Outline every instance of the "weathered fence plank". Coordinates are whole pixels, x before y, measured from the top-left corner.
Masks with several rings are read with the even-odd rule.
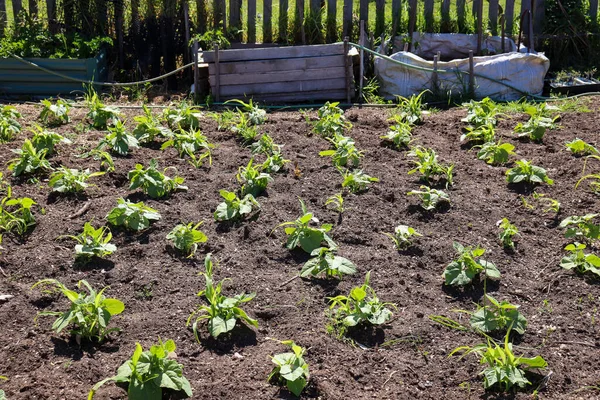
[[[498,0],[489,0],[489,9],[488,16],[489,26],[491,33],[494,37],[498,35],[498,8],[499,4]]]
[[[247,43],[256,43],[256,0],[248,0],[247,19]]]
[[[505,9],[504,11],[505,15],[505,27],[506,25],[505,31],[507,35],[508,36],[512,36],[514,33],[514,0],[506,0]]]
[[[533,21],[534,28],[533,30],[535,35],[541,34],[543,31],[545,16],[545,4],[544,0],[534,0]]]
[[[39,16],[38,15],[38,7],[37,0],[29,0],[28,3],[29,11],[29,15],[35,17]]]
[[[346,81],[344,77],[341,78],[320,80],[299,81],[291,82],[281,82],[239,85],[229,86],[224,86],[220,87],[220,93],[221,97],[244,95],[248,96],[253,95],[280,93],[296,93],[308,91],[327,90],[343,90],[345,96],[345,87]]]
[[[338,66],[343,62],[343,55],[336,55],[332,56],[328,56],[284,59],[275,59],[265,60],[247,61],[243,63],[224,63],[220,64],[219,69],[222,76],[230,74],[246,74],[275,71],[290,71],[302,69],[306,70],[318,68],[328,68]],[[214,63],[209,63],[209,74],[215,75],[215,67]]]
[[[374,35],[377,37],[381,36],[385,29],[385,0],[376,0],[376,19]]]
[[[450,9],[450,0],[443,0],[441,4],[441,22],[440,31],[443,33],[451,32]]]
[[[458,31],[462,33],[463,32],[465,32],[466,28],[466,11],[465,0],[457,0],[456,4],[457,18]]]
[[[262,43],[270,43],[273,41],[272,26],[272,0],[263,0],[263,38]]]
[[[589,9],[588,13],[592,22],[592,23],[596,24],[598,21],[597,22],[598,16],[598,0],[589,0]]]
[[[337,22],[336,18],[337,14],[337,0],[327,0],[327,6],[326,29],[327,34],[326,37],[327,42],[334,42],[338,40],[337,27]]]
[[[428,32],[433,32],[434,24],[434,1],[432,0],[425,0],[424,3],[424,11],[425,27],[425,31]]]
[[[353,0],[344,0],[343,13],[343,20],[342,37],[352,37],[353,26],[352,25]]]
[[[294,40],[296,43],[300,43],[304,44],[306,41],[304,29],[304,9],[305,5],[304,0],[296,0],[294,23]]]
[[[196,22],[196,27],[197,31],[201,34],[205,33],[207,29],[207,24],[208,22],[207,17],[206,0],[196,0],[197,17]]]
[[[359,20],[361,21],[365,21],[365,25],[366,24],[368,23],[369,13],[369,0],[358,0],[359,2]]]
[[[240,32],[242,27],[241,14],[242,0],[229,0],[229,25],[230,29],[236,29]],[[241,33],[238,33],[233,36],[233,42],[239,42],[242,40]]]
[[[17,20],[18,18],[18,14],[21,12],[22,8],[22,0],[12,0],[13,14],[14,20]]]
[[[279,0],[279,42],[288,42],[288,0]]]
[[[398,32],[400,27],[401,21],[401,0],[392,0],[392,29],[393,33],[392,36],[395,36]]]
[[[313,81],[316,79],[323,80],[336,79],[345,77],[345,67],[318,68],[306,70],[280,71],[248,74],[220,74],[220,83],[222,90],[225,86],[238,85],[248,85],[255,84],[281,82]],[[215,79],[213,75],[208,80],[211,85],[215,85]],[[219,68],[222,69],[223,65],[222,63]]]
[[[263,60],[272,59],[295,58],[308,56],[310,57],[338,55],[343,55],[343,43],[337,43],[339,44],[318,45],[311,46],[279,47],[263,48],[245,49],[232,51],[226,50],[219,51],[219,61],[221,63],[239,60]],[[204,62],[210,63],[214,61],[215,52],[204,52],[203,56]]]

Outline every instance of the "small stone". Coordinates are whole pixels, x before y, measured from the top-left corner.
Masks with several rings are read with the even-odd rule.
[[[242,360],[240,359],[244,359],[244,356],[240,354],[237,352],[235,352],[233,356],[233,357]]]

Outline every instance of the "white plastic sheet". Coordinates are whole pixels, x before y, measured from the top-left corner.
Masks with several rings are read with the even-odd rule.
[[[469,34],[439,33],[423,33],[415,32],[413,36],[411,52],[425,59],[433,59],[439,50],[442,60],[449,60],[461,58],[467,58],[470,50],[476,51],[477,45],[477,35]],[[482,54],[491,55],[502,53],[502,38],[497,36],[489,36],[482,39]],[[504,53],[513,52],[517,51],[517,47],[512,39],[504,37]],[[404,47],[404,41],[407,36],[398,36],[394,38],[393,47],[394,51],[402,51]]]

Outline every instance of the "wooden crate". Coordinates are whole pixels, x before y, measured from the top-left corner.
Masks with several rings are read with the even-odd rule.
[[[353,67],[353,53],[357,52],[344,43],[335,44],[286,47],[277,47],[225,50],[204,51],[201,55],[201,60],[209,65],[209,81],[212,93],[216,101],[231,99],[251,99],[269,102],[297,102],[317,100],[343,100],[350,102],[354,90]]]

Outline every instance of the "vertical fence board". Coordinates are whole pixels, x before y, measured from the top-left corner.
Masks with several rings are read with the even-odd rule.
[[[427,32],[431,32],[433,31],[434,23],[434,1],[432,0],[425,0],[424,3],[424,9],[425,27],[425,31]]]
[[[441,21],[440,32],[444,33],[451,32],[452,28],[451,26],[450,15],[450,0],[443,0],[441,4]]]
[[[343,24],[342,33],[343,31],[342,37],[352,37],[352,22],[353,4],[353,0],[344,0],[343,11]]]
[[[327,0],[327,9],[326,28],[327,34],[326,38],[327,42],[334,42],[338,40],[337,33],[337,22],[336,18],[337,14],[337,0]]]
[[[272,0],[263,0],[263,38],[262,43],[270,43],[273,41],[272,26]]]
[[[131,3],[131,20],[132,28],[135,39],[137,39],[140,33],[140,25],[139,10],[140,0],[132,0]]]
[[[18,19],[18,15],[22,9],[22,0],[12,0],[13,14],[14,20],[16,20]]]
[[[242,4],[241,0],[229,0],[229,27],[233,29],[241,30],[242,26],[241,17],[241,10]],[[233,42],[241,42],[241,34],[237,33],[232,38]]]
[[[457,20],[458,30],[460,33],[464,33],[466,29],[466,13],[465,0],[457,0],[456,4],[457,16]]]
[[[2,37],[7,23],[6,8],[5,0],[0,0],[0,37]]]
[[[122,0],[116,0],[114,3],[115,28],[117,39],[119,59],[118,62],[120,70],[124,68],[124,32],[123,34],[124,26],[124,5]]]
[[[219,29],[220,27],[221,21],[223,21],[224,17],[224,12],[222,6],[222,1],[220,0],[213,0],[213,29]]]
[[[533,30],[536,35],[543,33],[543,28],[545,16],[545,0],[534,0],[533,21],[534,28]]]
[[[305,43],[304,26],[304,9],[305,5],[304,0],[296,0],[295,12],[294,23],[294,41],[297,43]]]
[[[377,37],[381,36],[385,29],[385,0],[376,0],[376,19],[374,35]]]
[[[472,14],[475,19],[477,15],[477,11],[479,7],[479,2],[483,0],[473,0],[472,5]]]
[[[208,20],[207,19],[206,0],[196,0],[196,9],[197,11],[196,26],[197,32],[201,34],[206,33]]]
[[[498,7],[499,3],[498,0],[489,0],[489,14],[488,12],[489,27],[492,35],[494,36],[498,35]]]
[[[505,23],[506,29],[505,27],[506,35],[509,36],[509,37],[513,35],[514,25],[514,0],[506,0],[505,11],[504,9],[505,17]]]
[[[247,41],[249,43],[256,43],[256,0],[248,0],[247,23],[247,32],[248,30]]]
[[[588,13],[593,24],[597,24],[598,12],[598,0],[590,0],[589,3],[589,11]]]
[[[32,16],[37,17],[38,13],[38,7],[37,0],[30,0],[28,1],[29,11],[29,15]]]
[[[523,18],[522,24],[520,28],[520,29],[524,38],[529,36],[529,29],[530,25],[529,22],[529,18],[526,14]],[[519,21],[521,21],[521,17],[525,12],[531,8],[530,1],[528,0],[522,0],[521,5],[521,10],[519,16]]]
[[[369,0],[358,0],[359,2],[359,17],[360,21],[364,21],[365,23],[365,30],[368,31],[369,5]]]
[[[324,42],[323,31],[322,13],[323,11],[324,0],[309,0],[309,15],[305,19],[305,32],[308,32],[307,36],[308,44],[316,44]]]
[[[279,40],[283,42],[288,42],[288,0],[279,0]]]
[[[400,28],[401,18],[401,1],[399,0],[392,0],[392,37],[396,36]]]
[[[409,40],[408,46],[406,46],[408,51],[411,51],[412,45],[413,36],[415,28],[417,16],[418,6],[418,0],[409,0],[409,14],[408,33],[410,41]]]

